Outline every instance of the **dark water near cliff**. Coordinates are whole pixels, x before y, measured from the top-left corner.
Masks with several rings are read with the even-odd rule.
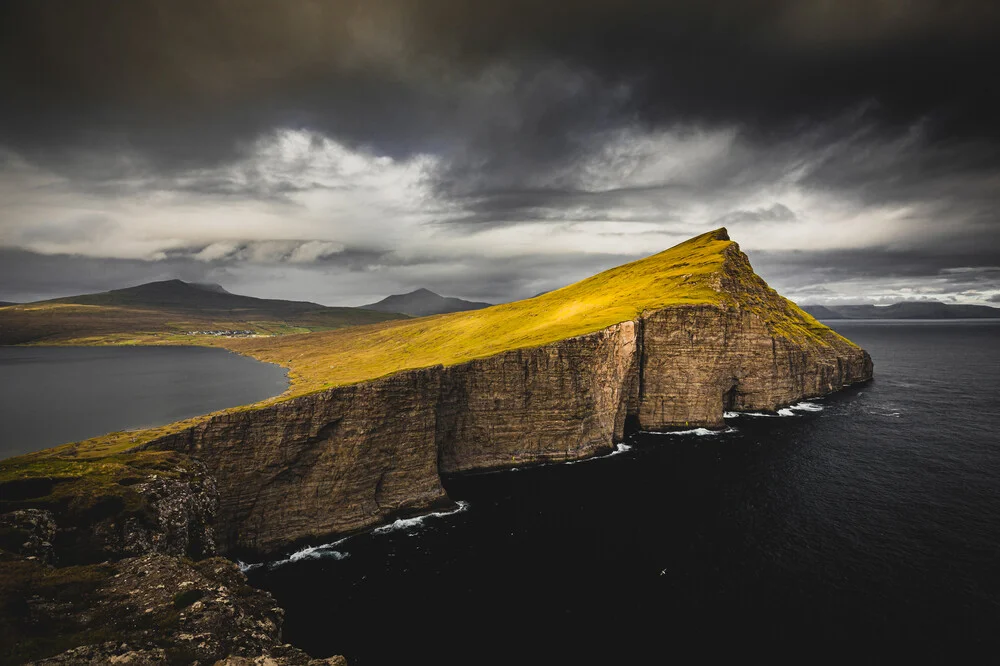
[[[717,435],[636,435],[629,451],[605,459],[454,479],[446,484],[452,497],[469,503],[465,511],[379,534],[355,537],[325,551],[299,554],[297,562],[251,571],[252,582],[272,591],[288,612],[284,638],[317,655],[346,654],[352,665],[419,663],[622,664],[702,661],[725,654],[743,661],[901,661],[951,661],[976,649],[1000,647],[1000,323],[844,322],[835,327],[873,353],[877,380],[776,418],[740,416],[729,421],[734,431]]]
[[[225,408],[250,403],[282,393],[287,385],[285,369],[218,349],[195,347],[0,347],[0,459],[110,432],[163,424]]]

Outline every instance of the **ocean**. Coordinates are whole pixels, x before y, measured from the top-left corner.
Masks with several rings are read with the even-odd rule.
[[[1000,322],[889,322],[833,322],[834,327],[873,354],[875,380],[773,415],[730,415],[727,431],[632,435],[614,455],[582,462],[451,478],[444,484],[460,510],[398,524],[249,571],[251,583],[271,591],[287,612],[284,639],[318,656],[345,654],[353,666],[412,663],[455,664],[639,664],[716,659],[872,663],[905,660],[951,662],[1000,645]]]

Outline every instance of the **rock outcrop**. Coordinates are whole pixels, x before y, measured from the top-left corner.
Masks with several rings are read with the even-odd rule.
[[[214,484],[203,464],[176,452],[150,452],[99,460],[79,476],[80,463],[40,461],[32,479],[0,481],[0,641],[7,649],[0,654],[0,664],[36,663],[50,665],[165,664],[272,664],[276,666],[299,666],[344,663],[341,657],[318,661],[280,640],[283,612],[266,592],[253,589],[234,563],[216,556],[213,526],[218,498]]]
[[[268,593],[250,587],[234,563],[218,557],[196,561],[160,554],[150,554],[109,563],[53,569],[34,562],[2,563],[0,570],[22,588],[24,607],[16,617],[17,640],[0,659],[0,663],[25,663],[49,666],[102,666],[109,663],[165,666],[169,664],[268,664],[275,666],[313,666],[345,664],[342,657],[318,660],[281,641],[280,630],[284,614]]]
[[[587,334],[532,348],[517,349],[455,365],[403,371],[376,380],[332,388],[259,409],[224,414],[174,434],[151,441],[144,447],[181,451],[203,461],[217,481],[220,496],[219,545],[223,552],[259,554],[359,531],[401,516],[449,504],[439,475],[582,458],[605,452],[624,437],[626,424],[649,430],[699,426],[720,428],[726,410],[773,410],[804,399],[820,396],[871,377],[872,363],[867,353],[797,309],[758,278],[736,244],[728,244],[722,266],[712,278],[719,302],[674,305],[642,313],[639,317]]]
[[[198,558],[216,554],[214,530],[218,496],[213,477],[208,474],[204,463],[176,453],[165,452],[154,455],[127,455],[101,462],[95,470],[91,464],[68,461],[39,461],[31,479],[0,481],[0,548],[9,553],[51,564],[64,565],[84,564],[152,553]]]

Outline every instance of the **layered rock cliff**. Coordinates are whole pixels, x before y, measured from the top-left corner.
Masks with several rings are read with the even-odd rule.
[[[444,474],[582,458],[605,452],[624,437],[626,424],[649,430],[697,426],[720,427],[726,410],[771,410],[807,398],[819,396],[871,377],[872,363],[867,353],[808,316],[768,287],[753,271],[735,243],[729,243],[710,281],[719,298],[712,302],[672,305],[643,312],[635,319],[541,346],[512,350],[459,364],[403,371],[378,379],[329,389],[258,409],[223,414],[184,430],[149,442],[145,448],[178,450],[203,461],[218,484],[220,500],[217,532],[222,552],[265,553],[352,532],[450,503],[439,479]],[[711,240],[729,240],[722,229]]]

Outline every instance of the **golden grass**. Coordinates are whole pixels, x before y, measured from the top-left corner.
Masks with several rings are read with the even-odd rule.
[[[440,365],[452,365],[514,349],[533,347],[592,332],[635,318],[642,312],[671,305],[721,302],[722,297],[710,282],[724,262],[723,250],[733,243],[728,240],[718,240],[716,231],[697,237],[658,254],[604,272],[568,286],[536,297],[484,309],[306,335],[264,339],[231,340],[224,345],[229,349],[291,368],[293,383],[290,395],[299,395],[331,387],[372,379],[404,370]]]

